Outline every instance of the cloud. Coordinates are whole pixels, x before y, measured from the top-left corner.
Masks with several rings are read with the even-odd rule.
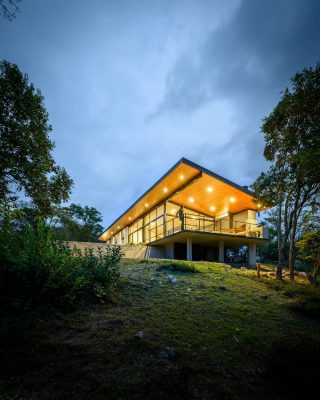
[[[1,57],[17,63],[23,72],[29,73],[30,81],[43,92],[53,128],[52,138],[56,141],[55,157],[58,163],[64,166],[75,181],[75,187],[70,201],[97,207],[103,213],[105,226],[109,224],[179,159],[184,156],[242,185],[249,185],[266,165],[262,156],[263,138],[259,131],[262,117],[268,115],[279,99],[279,94],[290,81],[290,76],[304,67],[315,64],[320,53],[319,20],[320,2],[311,0],[187,0],[113,1],[97,0],[90,2],[83,0],[54,0],[23,2],[17,19],[11,23],[0,23],[0,45]]]

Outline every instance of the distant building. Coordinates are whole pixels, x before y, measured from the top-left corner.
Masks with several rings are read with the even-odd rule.
[[[98,240],[111,244],[130,244],[135,245],[144,244],[150,246],[150,257],[195,260],[203,260],[224,262],[225,248],[247,245],[249,250],[249,264],[256,264],[256,245],[268,239],[268,233],[266,229],[258,225],[256,214],[261,209],[253,201],[252,194],[246,186],[242,187],[184,158],[182,158],[159,180],[110,226],[105,230]]]

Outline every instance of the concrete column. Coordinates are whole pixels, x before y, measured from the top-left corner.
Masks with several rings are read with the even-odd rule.
[[[248,259],[249,265],[254,266],[256,265],[256,244],[249,243],[251,244],[248,245],[249,255]]]
[[[192,261],[192,240],[191,238],[187,238],[187,259],[188,261]]]
[[[219,242],[219,262],[223,263],[224,261],[224,242],[225,241],[221,240]]]

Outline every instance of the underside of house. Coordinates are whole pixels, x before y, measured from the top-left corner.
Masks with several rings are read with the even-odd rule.
[[[108,228],[103,233],[98,239],[108,244],[133,245],[147,245],[149,249],[149,257],[154,258],[168,258],[193,260],[224,261],[227,249],[231,249],[248,246],[248,264],[255,264],[256,258],[256,244],[261,243],[268,239],[268,233],[266,229],[258,224],[256,217],[258,211],[262,211],[262,207],[254,201],[252,194],[247,187],[240,186],[182,157],[179,161]]]

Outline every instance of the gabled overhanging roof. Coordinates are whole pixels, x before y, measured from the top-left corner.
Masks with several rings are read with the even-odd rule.
[[[107,240],[119,231],[129,225],[137,219],[141,217],[160,203],[169,200],[178,205],[183,205],[201,213],[214,217],[228,212],[235,213],[243,210],[250,209],[256,210],[257,206],[253,203],[252,193],[245,187],[243,187],[185,158],[181,158],[177,163],[134,203],[116,220],[102,233],[99,239],[103,241]]]

